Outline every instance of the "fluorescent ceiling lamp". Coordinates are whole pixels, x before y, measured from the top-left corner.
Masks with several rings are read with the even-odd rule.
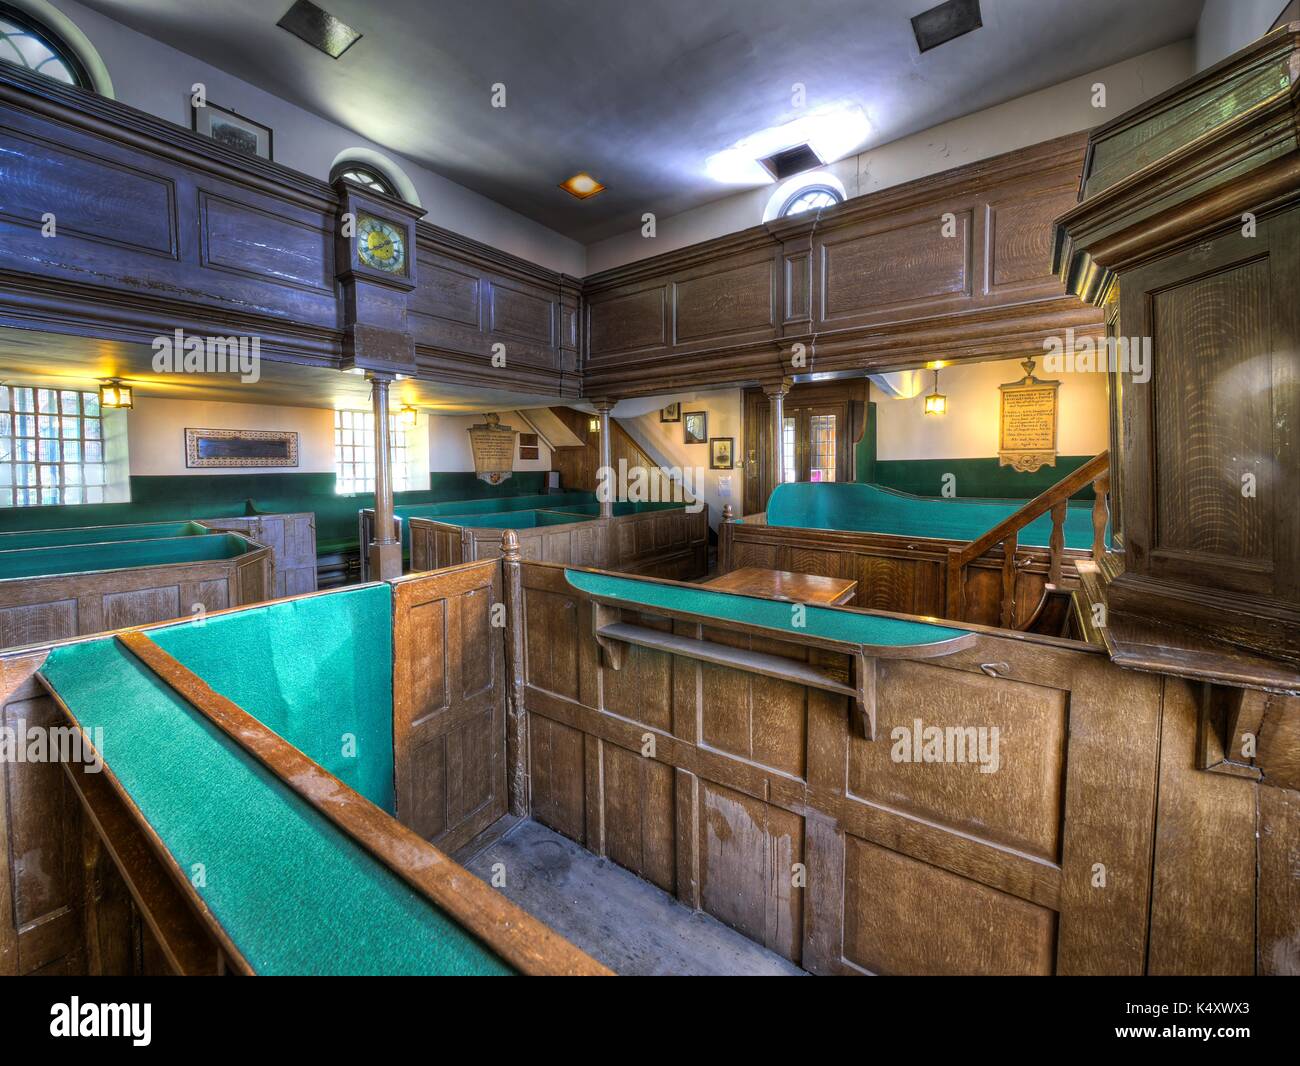
[[[774,182],[773,177],[759,161],[789,147],[806,143],[827,163],[843,158],[865,142],[871,131],[870,122],[862,108],[855,104],[840,103],[816,109],[782,125],[771,127],[746,137],[731,147],[709,156],[705,163],[706,174],[720,183],[758,185]]]

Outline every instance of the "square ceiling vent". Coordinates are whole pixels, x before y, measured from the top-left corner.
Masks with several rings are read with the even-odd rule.
[[[807,144],[801,144],[781,151],[758,161],[776,180],[780,181],[795,175],[824,165],[824,160]]]
[[[276,24],[333,58],[337,59],[362,37],[360,33],[308,0],[297,0]]]
[[[922,53],[966,34],[982,26],[979,0],[949,0],[912,18],[911,23],[920,53]]]

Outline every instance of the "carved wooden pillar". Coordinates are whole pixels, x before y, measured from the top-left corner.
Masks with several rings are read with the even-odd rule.
[[[366,547],[369,555],[371,579],[384,580],[401,576],[402,565],[400,540],[394,534],[394,509],[389,411],[389,386],[393,378],[388,375],[372,373],[368,375],[372,385],[372,404],[375,427],[375,503],[374,541]]]
[[[610,426],[610,412],[616,401],[603,399],[594,401],[593,405],[600,418],[599,467],[608,471],[608,478],[606,498],[600,500],[600,518],[613,518],[613,500],[616,483],[612,469],[612,452]]]
[[[764,510],[773,490],[782,482],[783,472],[783,446],[784,396],[790,391],[791,383],[783,379],[780,383],[763,385],[763,391],[768,399],[770,411],[769,450],[768,460],[769,472],[769,483],[764,498]]]

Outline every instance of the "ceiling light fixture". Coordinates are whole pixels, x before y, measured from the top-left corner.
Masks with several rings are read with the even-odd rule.
[[[417,425],[418,411],[414,406],[408,404],[403,406],[399,409],[397,421],[402,428],[413,428]]]
[[[99,400],[101,409],[131,409],[133,405],[133,388],[129,385],[124,385],[119,379],[108,379],[101,382],[99,389]]]
[[[582,200],[588,199],[604,191],[606,187],[586,172],[579,172],[560,184],[560,188],[576,198]]]
[[[706,173],[719,183],[759,185],[778,181],[763,161],[784,155],[788,150],[804,148],[816,156],[821,164],[833,162],[860,148],[871,133],[871,124],[861,106],[846,100],[814,110],[792,121],[757,132],[708,157],[705,162]]]
[[[924,406],[924,414],[942,416],[947,412],[947,397],[938,391],[939,370],[935,368],[934,373],[934,391],[925,397]]]

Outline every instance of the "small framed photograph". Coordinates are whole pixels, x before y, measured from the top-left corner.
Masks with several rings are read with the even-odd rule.
[[[707,412],[701,411],[697,412],[688,412],[683,415],[684,423],[684,444],[705,444],[708,438],[707,427]]]
[[[520,433],[518,439],[519,460],[537,460],[539,456],[539,434]]]
[[[227,147],[239,152],[272,161],[272,129],[215,104],[210,101],[203,107],[191,105],[193,129]]]
[[[709,438],[710,458],[710,469],[719,470],[731,470],[734,466],[734,438],[730,437]]]
[[[666,406],[661,409],[659,419],[660,423],[677,423],[681,421],[682,415],[680,402]]]

